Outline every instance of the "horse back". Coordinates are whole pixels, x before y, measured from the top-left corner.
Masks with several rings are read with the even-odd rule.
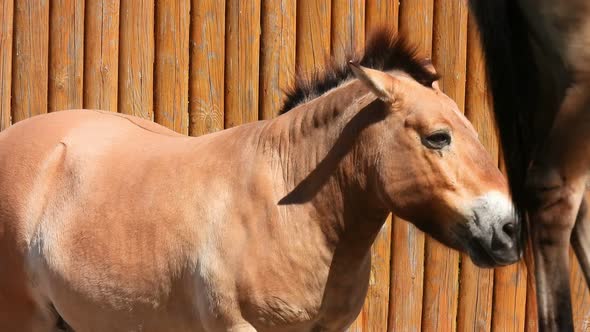
[[[78,186],[89,181],[90,174],[98,169],[112,170],[122,163],[136,162],[147,158],[148,151],[159,142],[159,138],[169,138],[179,135],[165,128],[148,121],[137,118],[97,111],[65,111],[39,116],[17,123],[0,134],[0,199],[0,215],[10,219],[29,220],[38,219],[36,208],[42,208],[48,204],[47,200],[56,200],[56,196],[50,197],[52,192],[65,181],[70,181],[78,176]],[[13,225],[19,234],[23,235],[28,225]],[[106,164],[97,165],[98,161]],[[144,147],[143,151],[136,146]],[[104,180],[108,180],[108,176],[104,176]],[[61,188],[71,190],[75,188]]]

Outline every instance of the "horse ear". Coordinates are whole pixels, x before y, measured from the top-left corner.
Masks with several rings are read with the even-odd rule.
[[[349,60],[349,66],[356,77],[362,82],[380,99],[385,102],[391,103],[393,100],[392,92],[388,90],[387,86],[391,87],[391,86],[395,80],[395,78],[383,72],[361,66]]]
[[[430,59],[428,59],[426,64],[425,67],[428,71],[429,70],[432,74],[437,75],[436,70]],[[439,85],[438,80],[432,82],[432,88],[434,89],[442,92]]]

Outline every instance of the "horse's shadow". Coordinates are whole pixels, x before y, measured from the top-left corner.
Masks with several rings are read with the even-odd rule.
[[[310,201],[326,183],[334,173],[339,164],[352,149],[356,140],[363,130],[376,123],[386,118],[388,111],[381,100],[377,99],[371,103],[357,113],[345,126],[336,142],[326,155],[312,172],[305,178],[290,192],[277,203],[280,205],[301,204]]]

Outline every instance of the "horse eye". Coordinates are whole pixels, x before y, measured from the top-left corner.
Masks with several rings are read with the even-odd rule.
[[[424,145],[429,148],[432,149],[441,149],[451,144],[451,137],[449,133],[445,130],[442,131],[438,131],[431,134],[427,136],[422,140]]]

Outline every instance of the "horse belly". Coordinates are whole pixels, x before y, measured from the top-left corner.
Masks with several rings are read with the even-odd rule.
[[[168,219],[152,210],[152,218],[138,214],[126,214],[124,210],[115,209],[117,218],[102,213],[102,209],[90,203],[91,199],[70,200],[66,199],[48,203],[38,224],[37,235],[31,239],[26,258],[26,263],[35,299],[40,307],[54,307],[56,312],[76,331],[198,331],[202,330],[194,299],[195,290],[191,274],[185,268],[190,265],[183,250],[189,250],[185,242],[180,241],[176,232],[171,232],[171,222],[167,228],[157,227],[159,218]],[[82,190],[77,198],[85,197]]]
[[[99,284],[91,282],[92,276],[74,276],[75,281],[71,280],[72,276],[66,277],[63,272],[52,270],[41,255],[33,254],[28,260],[31,267],[28,274],[32,277],[30,286],[33,296],[39,307],[51,307],[74,331],[205,331],[199,319],[198,311],[186,294],[192,292],[181,288],[186,282],[182,281],[165,294],[154,290],[153,295],[145,294],[134,294],[134,289],[110,289]]]

